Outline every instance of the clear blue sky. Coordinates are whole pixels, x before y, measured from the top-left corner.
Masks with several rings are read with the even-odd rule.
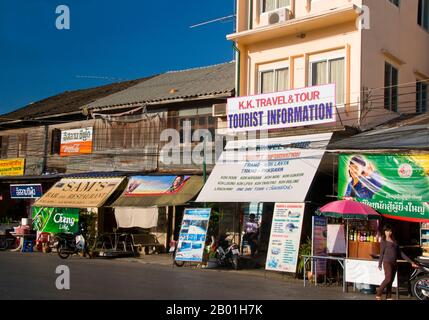
[[[233,14],[235,0],[184,0],[180,1],[118,0],[0,0],[0,114],[10,111],[64,91],[92,87],[118,81],[138,78],[171,70],[178,70],[220,63],[233,60],[232,44],[224,37],[233,31],[233,22],[219,22],[193,29],[188,27],[197,23]],[[56,7],[63,4],[69,6],[71,15],[71,30],[57,30],[55,26],[57,15],[55,11]],[[83,78],[81,76],[116,78],[111,80]]]

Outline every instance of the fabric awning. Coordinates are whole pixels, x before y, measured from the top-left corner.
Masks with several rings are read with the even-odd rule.
[[[64,178],[59,181],[34,204],[35,206],[44,207],[75,208],[97,208],[103,206],[104,204],[120,185],[124,181],[125,177],[111,177],[109,178]]]
[[[138,227],[146,229],[157,227],[158,223],[158,207],[154,206],[154,207],[143,208],[125,207],[119,207],[115,208],[115,215],[117,226],[120,228],[129,228]]]
[[[203,178],[199,176],[131,176],[125,191],[122,194],[111,206],[114,207],[146,207],[159,206],[157,207],[168,206],[183,205],[196,196],[203,186]]]
[[[196,202],[304,202],[309,189],[333,133],[254,140],[241,140],[228,142],[225,148]]]

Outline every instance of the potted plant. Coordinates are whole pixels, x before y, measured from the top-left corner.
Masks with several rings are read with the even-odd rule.
[[[307,255],[307,256],[311,255],[312,247],[312,242],[310,238],[311,237],[308,237],[305,242],[300,245],[299,252],[298,262],[297,271],[297,276],[302,277],[304,277],[305,266],[304,263],[305,263],[303,255]],[[310,280],[312,277],[312,275],[311,270],[307,272],[307,276]]]

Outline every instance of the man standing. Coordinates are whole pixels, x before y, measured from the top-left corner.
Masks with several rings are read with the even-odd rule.
[[[256,252],[259,230],[259,225],[257,221],[255,221],[256,216],[254,215],[256,214],[250,214],[249,217],[249,221],[246,222],[245,227],[245,234],[242,240],[247,241],[247,242],[250,246],[251,250],[251,255],[253,258]]]

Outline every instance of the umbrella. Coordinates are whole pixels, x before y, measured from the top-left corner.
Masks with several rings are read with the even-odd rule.
[[[378,213],[371,207],[362,203],[350,200],[340,200],[329,203],[316,211],[317,214],[328,217],[348,219],[361,220],[366,220],[381,219],[381,215]]]

